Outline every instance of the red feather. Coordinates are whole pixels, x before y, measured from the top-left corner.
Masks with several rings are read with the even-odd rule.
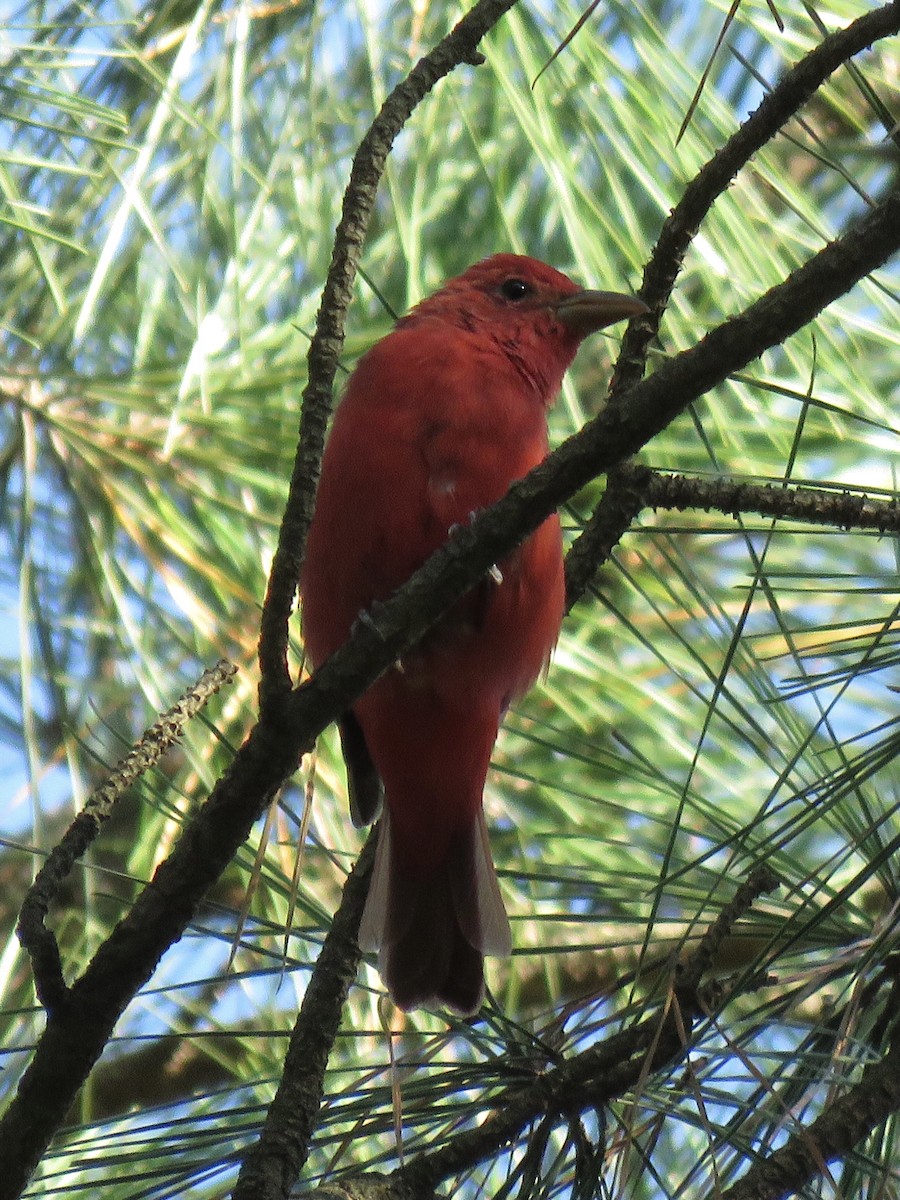
[[[536,260],[504,253],[477,264],[418,306],[362,358],[351,376],[327,445],[302,580],[305,642],[313,666],[318,666],[345,641],[359,614],[397,589],[445,541],[451,528],[497,500],[547,454],[546,414],[583,336],[613,321],[645,310],[640,301],[612,293],[583,292],[567,277]],[[548,661],[562,620],[565,593],[559,520],[553,515],[499,567],[502,582],[489,577],[475,588],[398,668],[388,672],[358,701],[344,733],[355,818],[374,819],[376,803],[365,762],[368,753],[384,785],[385,807],[374,874],[360,933],[361,948],[379,951],[379,969],[396,1003],[405,1008],[444,1003],[467,1015],[477,1010],[483,998],[483,954],[507,955],[511,947],[510,931],[490,855],[481,798],[497,730],[507,706],[526,691]]]

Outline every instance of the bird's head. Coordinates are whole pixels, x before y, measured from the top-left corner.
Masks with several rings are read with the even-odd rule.
[[[417,306],[400,324],[437,320],[491,341],[516,362],[518,368],[541,385],[556,389],[584,337],[617,321],[647,312],[647,306],[634,296],[613,292],[583,289],[559,271],[531,257],[503,253],[482,260],[445,284],[440,290]]]

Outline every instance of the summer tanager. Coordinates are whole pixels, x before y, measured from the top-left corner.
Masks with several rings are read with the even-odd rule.
[[[360,614],[395,591],[446,540],[452,528],[495,501],[547,455],[547,412],[583,337],[613,322],[646,310],[641,300],[614,293],[585,291],[555,269],[527,257],[501,254],[477,263],[410,312],[360,360],[348,383],[327,443],[302,579],[305,645],[316,667],[345,641]],[[560,525],[555,514],[468,594],[421,643],[369,689],[340,722],[353,818],[358,825],[373,821],[385,797],[374,872],[359,935],[362,950],[379,950],[379,970],[395,1002],[404,1009],[443,1004],[465,1015],[477,1011],[484,996],[483,955],[509,955],[511,935],[488,844],[481,799],[491,754],[505,709],[528,689],[547,663],[563,617],[564,583]]]

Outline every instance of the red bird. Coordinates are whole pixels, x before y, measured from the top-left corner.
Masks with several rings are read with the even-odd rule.
[[[450,530],[496,500],[547,455],[547,413],[583,337],[613,322],[647,310],[641,301],[625,295],[584,290],[550,266],[526,257],[502,253],[477,263],[414,309],[358,362],[337,412],[325,454],[301,583],[306,651],[316,668],[345,641],[360,614],[395,591],[447,538]],[[465,1015],[478,1011],[484,996],[483,955],[509,955],[511,935],[488,844],[481,799],[492,750],[505,709],[528,689],[546,665],[560,629],[564,603],[563,561],[559,520],[554,514],[462,600],[421,644],[373,685],[340,722],[353,818],[358,825],[374,821],[385,796],[375,867],[359,936],[362,950],[379,950],[379,970],[394,1000],[403,1009],[444,1004]]]

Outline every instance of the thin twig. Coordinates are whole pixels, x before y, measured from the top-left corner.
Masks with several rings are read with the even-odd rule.
[[[875,41],[900,31],[900,5],[894,0],[829,36],[784,75],[745,122],[695,176],[665,222],[645,268],[639,294],[651,311],[632,320],[625,331],[610,387],[610,397],[619,396],[643,376],[649,348],[655,337],[688,249],[706,215],[737,174],[763,146],[778,133],[832,73]],[[628,526],[623,525],[615,532],[615,520],[625,521],[632,496],[616,497],[622,477],[607,480],[608,499],[602,499],[585,533],[599,540],[598,527],[605,530],[603,537],[612,549]],[[574,557],[567,594],[569,608],[577,601],[592,578],[586,568],[591,556],[576,540],[569,554]]]
[[[736,175],[764,145],[777,135],[790,118],[809,100],[826,79],[853,56],[880,39],[900,31],[900,5],[894,2],[867,13],[845,28],[830,35],[786,73],[763,99],[761,104],[693,178],[665,222],[646,266],[639,294],[652,311],[631,321],[623,338],[611,388],[612,395],[624,391],[643,376],[648,348],[657,334],[660,321],[686,253],[705,216]]]
[[[646,508],[659,509],[715,511],[731,517],[753,513],[778,519],[843,529],[900,534],[900,499],[880,500],[863,492],[829,487],[791,487],[775,483],[759,484],[723,479],[710,480],[664,474],[641,465],[625,464],[615,470],[615,487],[610,485],[566,559],[567,608],[574,606],[639,514]]]
[[[44,925],[47,913],[63,882],[97,836],[125,791],[157,763],[172,745],[179,741],[187,724],[219,689],[234,678],[237,668],[226,660],[220,660],[215,666],[204,671],[199,680],[147,729],[140,739],[116,766],[106,780],[91,793],[82,809],[45,861],[23,901],[17,926],[18,939],[30,956],[38,1000],[50,1012],[66,1001],[69,990],[64,980],[60,953],[55,934]]]
[[[293,1031],[279,1088],[269,1108],[259,1139],[247,1153],[231,1200],[281,1200],[289,1194],[307,1157],[322,1099],[325,1071],[350,986],[356,976],[360,955],[356,940],[375,852],[375,836],[373,831],[346,882],[339,905],[318,958]]]

